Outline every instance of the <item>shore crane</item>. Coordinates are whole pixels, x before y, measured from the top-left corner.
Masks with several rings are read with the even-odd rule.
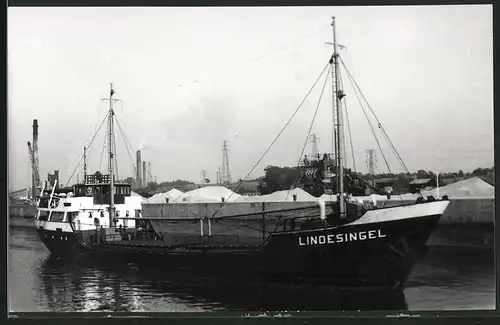
[[[38,157],[33,149],[30,141],[27,142],[28,147],[31,164],[32,171],[35,183],[35,188],[32,189],[32,194],[33,200],[36,196],[36,192],[35,189],[41,188],[41,184],[39,172],[39,161]]]

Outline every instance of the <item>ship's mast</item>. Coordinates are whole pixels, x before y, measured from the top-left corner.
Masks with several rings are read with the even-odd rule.
[[[338,46],[336,38],[335,17],[332,17],[333,44],[334,50],[332,63],[334,66],[332,70],[333,74],[334,94],[333,93],[334,101],[334,120],[336,116],[335,149],[335,153],[337,169],[337,188],[340,218],[346,217],[345,212],[346,210],[344,192],[344,184],[343,180],[344,176],[343,164],[344,160],[343,153],[344,155],[343,140],[343,119],[341,105],[341,100],[344,95],[340,87],[338,75],[339,67],[338,56]]]
[[[84,177],[83,182],[85,185],[86,181],[87,171],[86,154],[86,151],[87,149],[85,145],[84,148],[84,157],[83,155],[84,163]]]
[[[114,137],[113,123],[114,114],[113,107],[113,98],[114,92],[113,85],[111,82],[110,87],[110,109],[108,118],[109,124],[108,148],[109,149],[108,172],[110,176],[110,221],[114,220],[114,179],[113,160],[114,156],[113,149],[113,141]],[[111,222],[110,225],[111,227]]]
[[[113,96],[115,92],[112,83],[110,83],[110,98],[103,98],[103,100],[109,100],[110,104],[109,112],[108,117],[108,158],[108,172],[110,179],[110,211],[109,226],[111,227],[113,221],[115,216],[114,195],[115,190],[114,189],[114,174],[113,165],[114,153],[113,149],[114,129],[113,120],[114,122],[114,112],[113,107],[114,101],[117,101],[119,99],[114,99]]]

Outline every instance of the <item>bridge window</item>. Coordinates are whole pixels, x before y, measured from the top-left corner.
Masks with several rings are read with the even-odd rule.
[[[40,210],[38,213],[37,219],[41,221],[48,221],[49,215],[49,211]]]
[[[78,215],[78,212],[67,212],[67,221],[69,222],[73,222]]]
[[[59,211],[52,211],[51,218],[50,216],[50,221],[58,222],[62,222],[64,218],[64,214],[66,213]]]

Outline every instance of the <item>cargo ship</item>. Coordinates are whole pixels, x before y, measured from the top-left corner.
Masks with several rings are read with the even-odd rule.
[[[108,175],[95,174],[85,179],[85,183],[75,185],[70,193],[58,193],[53,190],[39,198],[35,222],[40,239],[53,254],[65,258],[85,257],[111,261],[149,265],[168,265],[167,272],[228,277],[259,278],[296,283],[319,283],[342,287],[360,287],[400,289],[404,284],[414,265],[427,251],[426,242],[450,202],[431,197],[427,199],[420,198],[410,204],[381,208],[367,206],[352,199],[345,186],[350,178],[345,168],[342,114],[343,91],[338,77],[339,57],[335,34],[335,17],[332,24],[334,37],[332,54],[314,85],[323,77],[327,80],[331,71],[334,88],[333,98],[335,145],[334,161],[328,176],[330,181],[336,183],[337,201],[327,203],[321,199],[298,206],[274,208],[273,204],[262,202],[247,203],[253,211],[245,210],[235,214],[221,214],[228,202],[217,203],[211,212],[203,215],[180,210],[180,216],[164,218],[162,206],[143,204],[131,195],[130,185],[116,182],[114,174],[115,157],[111,140],[108,146]],[[112,83],[109,95],[108,139],[114,139],[114,89]]]

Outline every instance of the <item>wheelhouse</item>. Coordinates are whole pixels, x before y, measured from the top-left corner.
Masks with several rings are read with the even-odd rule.
[[[36,214],[35,219],[41,221],[64,222],[71,222],[78,216],[79,212],[79,211],[57,210],[43,209],[39,209]]]
[[[110,180],[110,176],[97,172],[91,175],[86,175],[84,182],[73,186],[73,187],[56,190],[52,196],[50,191],[46,191],[40,198],[39,207],[44,208],[56,208],[60,199],[76,197],[92,197],[94,205],[111,205],[111,195],[110,191],[111,187]],[[125,197],[131,197],[131,188],[130,184],[117,182],[118,183],[114,183],[114,204],[125,204]],[[71,207],[72,204],[64,199],[63,204],[64,207]]]
[[[111,202],[110,183],[98,183],[96,184],[79,184],[74,186],[74,197],[93,197],[93,202],[95,205],[110,204]],[[125,204],[125,197],[131,196],[131,192],[130,185],[126,184],[119,183],[114,185],[114,204]]]
[[[110,175],[101,174],[97,171],[95,174],[87,175],[85,176],[84,183],[75,185],[73,189],[73,195],[76,197],[93,197],[94,205],[111,204],[110,182],[111,180]],[[130,184],[122,183],[114,183],[114,204],[125,204],[125,196],[131,196],[131,189]]]

